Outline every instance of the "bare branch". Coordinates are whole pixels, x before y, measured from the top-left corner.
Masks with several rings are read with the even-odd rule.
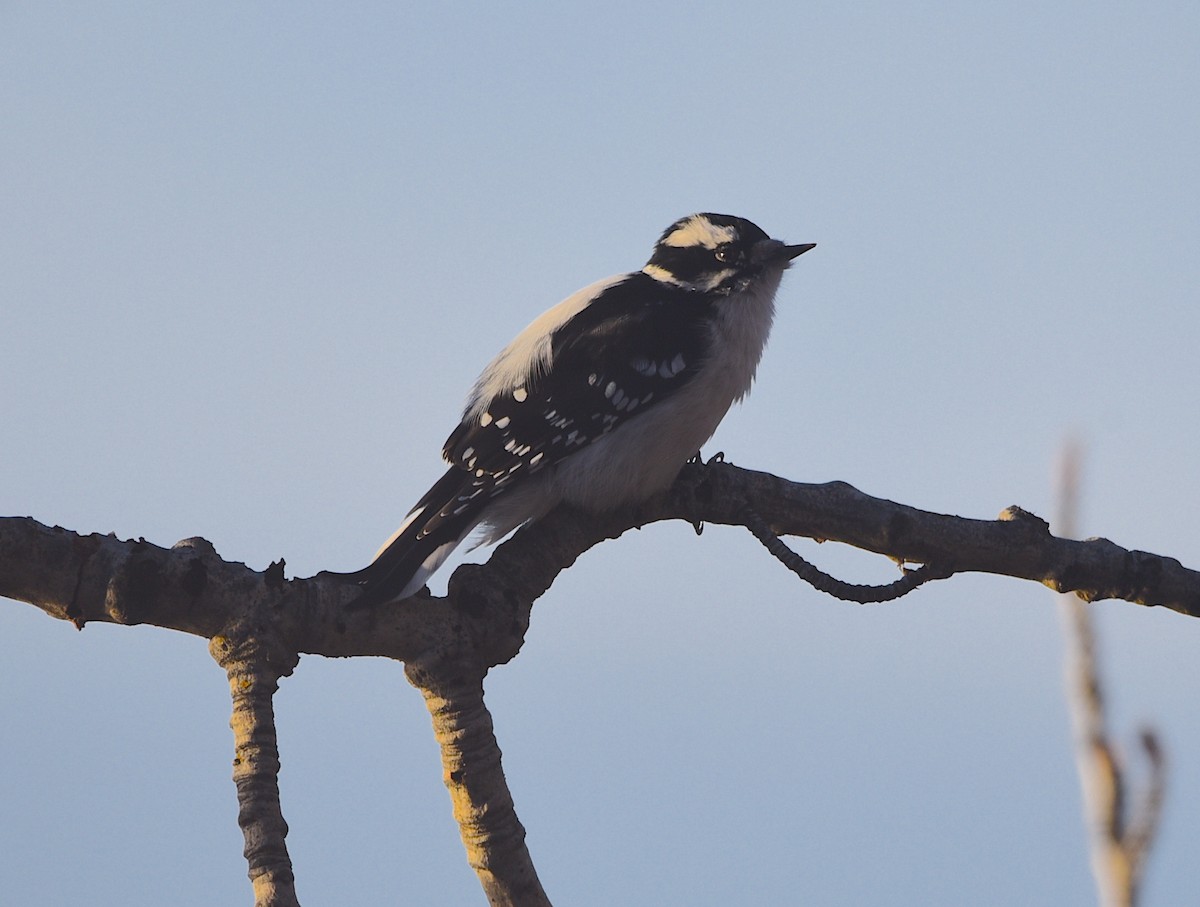
[[[1142,732],[1142,745],[1150,764],[1150,780],[1130,819],[1127,767],[1120,764],[1108,732],[1104,697],[1097,660],[1097,634],[1092,617],[1079,594],[1059,595],[1061,617],[1068,650],[1064,674],[1066,694],[1075,740],[1077,772],[1079,776],[1093,873],[1102,907],[1132,907],[1136,904],[1143,867],[1158,826],[1165,785],[1165,762],[1155,734],[1150,729]],[[1067,444],[1059,471],[1059,510],[1056,527],[1067,536],[1075,532],[1080,464],[1080,454],[1075,444]]]
[[[748,512],[746,516],[747,527],[772,555],[794,573],[818,590],[842,600],[863,604],[888,602],[903,596],[925,582],[948,578],[954,572],[941,569],[933,565],[924,565],[914,570],[906,570],[901,578],[891,583],[880,585],[863,585],[846,583],[820,570],[785,545],[779,537],[771,533],[765,522],[756,513]]]
[[[887,594],[907,591],[927,579],[974,571],[1031,579],[1061,591],[1077,591],[1088,599],[1113,598],[1169,607],[1191,617],[1200,614],[1200,574],[1171,558],[1125,549],[1101,538],[1080,542],[1053,537],[1044,521],[1012,506],[993,522],[932,513],[863,494],[843,482],[809,486],[722,463],[689,464],[667,494],[629,510],[598,515],[559,508],[497,548],[486,565],[463,565],[451,577],[446,598],[432,598],[426,591],[404,601],[348,613],[343,607],[358,591],[329,578],[284,580],[281,563],[263,573],[222,559],[203,540],[188,540],[171,551],[148,543],[46,527],[29,518],[0,518],[0,595],[26,601],[81,628],[92,621],[148,623],[213,639],[214,656],[226,667],[235,696],[235,734],[250,769],[239,779],[239,796],[254,818],[246,823],[250,868],[277,887],[259,892],[264,904],[294,902],[274,785],[274,740],[269,698],[278,677],[290,671],[297,653],[386,656],[406,662],[410,678],[427,697],[467,853],[494,904],[547,903],[532,867],[503,777],[481,686],[487,670],[514,657],[522,646],[533,604],[580,555],[607,538],[662,519],[749,526],[780,555],[784,534],[839,541],[907,563],[927,565],[887,588]],[[830,591],[862,596],[847,583],[817,578]]]
[[[521,532],[494,553],[486,568],[510,593],[540,595],[558,572],[599,541],[618,536],[628,529],[667,519],[680,519],[694,525],[700,523],[748,526],[748,514],[758,514],[772,535],[837,541],[886,556],[898,562],[931,565],[936,573],[983,572],[1037,581],[1057,591],[1075,591],[1088,601],[1115,598],[1146,605],[1161,605],[1189,616],[1200,616],[1200,572],[1183,567],[1175,558],[1123,548],[1103,538],[1075,541],[1051,536],[1047,522],[1015,506],[1004,509],[996,520],[981,520],[933,513],[864,494],[846,483],[804,484],[722,463],[689,464],[669,493],[628,512],[582,516],[562,507]]]
[[[520,649],[532,604],[576,558],[603,540],[662,519],[746,526],[748,513],[757,513],[771,533],[843,542],[906,563],[935,565],[939,572],[982,572],[1038,581],[1058,591],[1075,591],[1088,600],[1111,598],[1167,607],[1189,616],[1200,616],[1200,574],[1169,557],[1123,548],[1103,538],[1080,541],[1052,537],[1045,522],[1013,506],[994,520],[979,520],[928,512],[864,494],[845,483],[803,484],[721,463],[688,465],[669,493],[633,509],[597,515],[559,508],[497,548],[486,565],[464,565],[452,576],[447,598],[417,596],[403,602],[346,614],[341,607],[354,591],[329,579],[289,580],[274,592],[280,636],[300,651],[334,656],[381,655],[406,661],[437,657],[455,661],[470,653],[488,666],[510,660]],[[193,547],[170,552],[141,540],[126,543],[109,536],[85,536],[16,517],[0,519],[0,595],[31,602],[52,616],[76,622],[150,623],[210,638],[227,623],[245,597],[262,593],[266,575]]]
[[[549,907],[550,902],[539,881],[525,843],[525,829],[519,822],[501,765],[501,754],[494,735],[492,720],[483,700],[483,672],[470,666],[441,664],[408,664],[405,671],[411,683],[421,691],[433,721],[434,733],[441,749],[444,782],[450,793],[453,811],[470,864],[478,876],[490,903],[496,907]]]
[[[1153,729],[1143,729],[1140,735],[1140,745],[1149,765],[1149,774],[1142,797],[1137,802],[1131,819],[1125,832],[1123,842],[1136,878],[1140,878],[1145,861],[1157,833],[1164,802],[1167,769],[1165,753]]]
[[[245,838],[244,854],[249,865],[248,873],[255,893],[255,907],[298,907],[292,865],[285,843],[288,828],[281,811],[278,781],[280,764],[272,701],[280,678],[291,673],[298,660],[295,653],[277,644],[269,619],[264,619],[255,603],[251,603],[242,616],[224,632],[211,638],[210,653],[227,672],[233,704],[231,723],[236,745],[233,773],[239,799],[239,822]]]

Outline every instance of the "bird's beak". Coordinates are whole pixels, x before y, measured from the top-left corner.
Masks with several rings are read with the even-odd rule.
[[[765,239],[757,243],[751,254],[752,262],[762,265],[771,265],[787,267],[792,260],[815,247],[815,243],[792,245],[787,245],[778,240],[772,239]]]

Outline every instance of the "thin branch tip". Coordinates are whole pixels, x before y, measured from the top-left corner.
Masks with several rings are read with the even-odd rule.
[[[841,600],[863,604],[880,603],[894,600],[933,580],[949,578],[955,572],[953,568],[930,563],[911,569],[907,568],[903,560],[899,561],[903,576],[892,583],[879,585],[850,584],[822,571],[787,546],[762,517],[748,508],[743,516],[746,526],[773,556],[792,572],[818,590]]]

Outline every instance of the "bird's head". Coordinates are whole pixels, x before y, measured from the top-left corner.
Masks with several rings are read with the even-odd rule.
[[[746,289],[759,277],[771,272],[776,275],[788,267],[794,258],[813,248],[815,244],[789,245],[771,238],[759,227],[746,219],[722,214],[700,213],[681,218],[664,231],[643,271],[651,277],[664,283],[706,293],[727,293]]]

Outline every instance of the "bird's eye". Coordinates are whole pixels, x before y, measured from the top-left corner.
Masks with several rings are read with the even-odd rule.
[[[714,255],[717,261],[723,263],[732,263],[736,258],[736,252],[732,246],[726,245],[716,249]]]

